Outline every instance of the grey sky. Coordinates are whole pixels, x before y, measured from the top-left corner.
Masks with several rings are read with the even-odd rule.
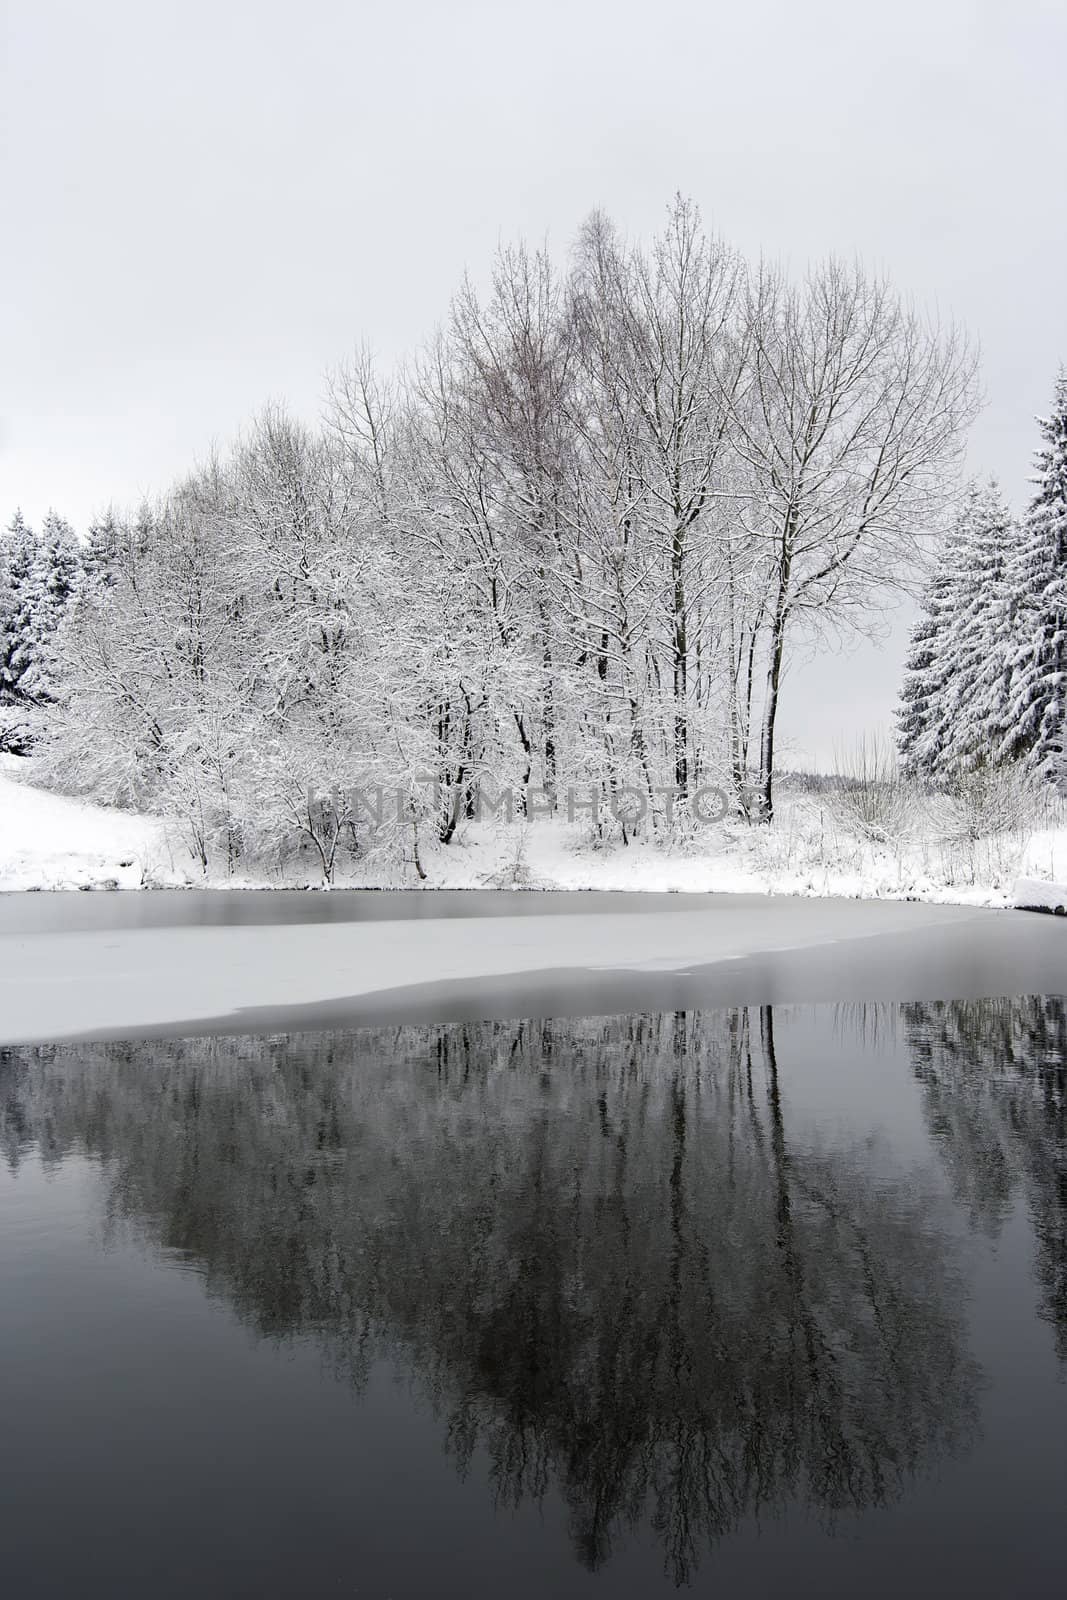
[[[389,361],[429,333],[466,266],[477,277],[499,239],[525,232],[564,251],[584,213],[601,204],[632,234],[654,230],[674,189],[694,196],[709,223],[744,250],[786,257],[796,268],[830,251],[858,253],[917,299],[965,323],[981,343],[987,407],[972,436],[974,470],[997,473],[1016,504],[1024,500],[1035,426],[1067,350],[1066,9],[1059,0],[897,0],[897,4],[593,0],[408,0],[408,4],[73,0],[0,0],[4,153],[3,346],[0,361],[0,520],[20,505],[32,520],[53,506],[81,528],[101,507],[158,490],[272,397],[311,417],[321,403],[323,371],[365,337]],[[866,725],[885,725],[899,678],[905,627],[899,617],[887,645],[797,668],[785,693],[785,730],[797,755],[828,757]]]

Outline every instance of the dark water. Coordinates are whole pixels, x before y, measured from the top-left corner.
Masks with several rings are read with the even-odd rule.
[[[1067,1012],[1061,999],[940,1004],[756,1008],[545,1022],[416,1026],[296,1036],[58,1047],[0,1053],[0,1582],[9,1596],[616,1597],[690,1592],[718,1596],[1049,1596],[1063,1592],[1067,1474]]]

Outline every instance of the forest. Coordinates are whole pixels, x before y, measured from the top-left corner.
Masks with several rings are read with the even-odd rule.
[[[365,349],[330,372],[324,414],[314,427],[273,406],[153,504],[110,511],[79,537],[55,514],[35,533],[18,515],[0,542],[0,747],[33,753],[40,780],[66,792],[176,818],[201,866],[281,861],[310,848],[328,883],[341,863],[384,850],[422,870],[425,851],[451,844],[484,793],[580,790],[604,801],[587,823],[602,841],[675,840],[691,825],[692,795],[714,784],[744,824],[773,821],[781,772],[776,743],[785,669],[799,650],[874,628],[891,593],[923,597],[901,691],[894,774],[931,794],[1018,777],[1056,792],[1067,779],[1067,380],[1061,375],[1040,433],[1033,502],[1016,521],[996,486],[963,479],[968,427],[980,405],[977,352],[962,330],[929,319],[858,262],[826,261],[797,280],[768,261],[749,262],[705,227],[695,204],[677,197],[650,243],[630,242],[604,214],[592,213],[562,263],[525,243],[500,248],[480,289],[464,281],[437,332],[403,369],[384,373]],[[378,787],[402,799],[372,831],[351,798]]]

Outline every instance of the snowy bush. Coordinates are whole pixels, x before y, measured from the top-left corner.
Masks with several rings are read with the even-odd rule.
[[[1046,787],[1036,775],[1021,764],[1006,763],[957,770],[945,779],[933,802],[933,816],[938,833],[946,839],[975,841],[1010,834],[1026,833],[1038,826],[1048,813],[1050,798]]]
[[[897,849],[920,830],[922,823],[922,800],[917,788],[904,777],[895,753],[886,741],[862,740],[851,752],[839,755],[835,764],[835,788],[826,798],[827,806],[842,828],[869,843]]]

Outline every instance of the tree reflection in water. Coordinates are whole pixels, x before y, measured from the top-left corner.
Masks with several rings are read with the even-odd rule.
[[[73,1047],[10,1054],[0,1067],[5,1151],[15,1164],[34,1143],[46,1161],[82,1149],[101,1162],[113,1224],[137,1227],[152,1247],[196,1261],[210,1287],[264,1337],[313,1336],[333,1367],[358,1386],[379,1357],[400,1365],[431,1399],[459,1470],[484,1450],[501,1504],[560,1493],[579,1560],[597,1568],[625,1529],[654,1529],[673,1579],[685,1582],[705,1548],[753,1515],[799,1504],[820,1517],[880,1504],[974,1432],[978,1373],[966,1347],[964,1295],[950,1240],[913,1170],[873,1176],[867,1153],[792,1133],[771,1008],[544,1023],[456,1025],[275,1038]],[[948,1037],[970,1038],[964,1012],[909,1008],[905,1023],[935,1116],[950,1122],[954,1164],[988,1145],[990,1118],[956,1106],[981,1057],[957,1071]],[[1032,1167],[1047,1158],[1047,1127],[1035,1113]],[[1028,1025],[1008,1023],[1019,1051]]]
[[[995,1236],[1018,1194],[1023,1196],[1029,1209],[1036,1245],[1041,1315],[1053,1325],[1058,1357],[1067,1362],[1067,1006],[1061,997],[1022,998],[903,1006],[904,1034],[923,1093],[928,1124],[944,1155],[955,1191],[977,1227]]]

